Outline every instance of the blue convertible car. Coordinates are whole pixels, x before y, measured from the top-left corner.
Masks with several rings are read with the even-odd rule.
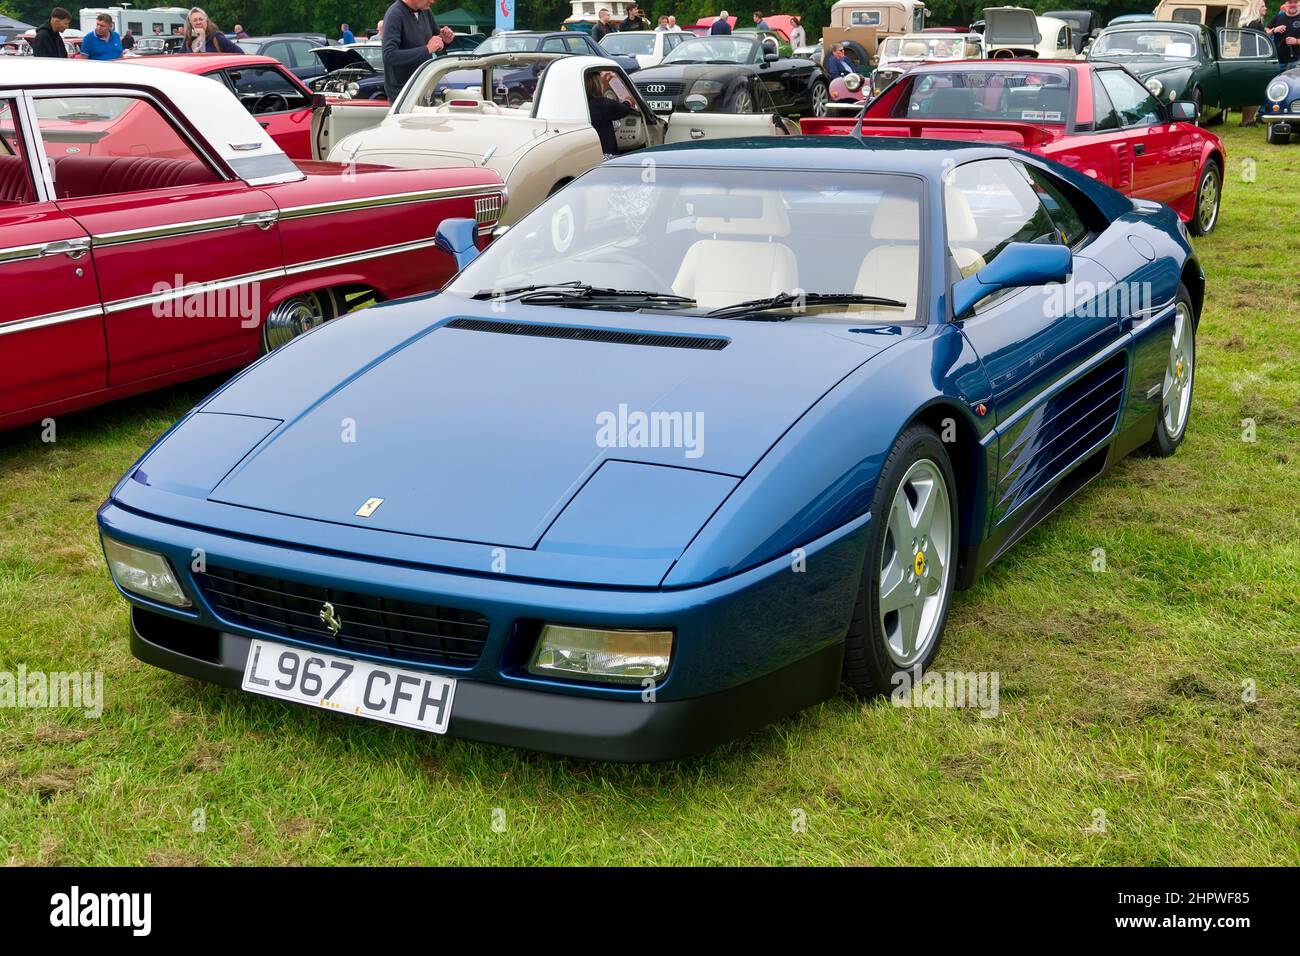
[[[173,671],[288,701],[452,735],[586,757],[654,761],[697,752],[838,693],[842,681],[860,695],[888,692],[901,673],[927,667],[937,654],[951,597],[1043,518],[1130,451],[1174,452],[1188,426],[1203,278],[1180,220],[1168,207],[1126,197],[1055,164],[1010,149],[934,141],[811,137],[668,147],[606,162],[552,196],[478,256],[474,221],[444,222],[438,241],[464,268],[440,293],[381,306],[323,325],[249,368],[195,408],[133,466],[98,513],[107,562],[131,609],[131,648],[139,659]]]

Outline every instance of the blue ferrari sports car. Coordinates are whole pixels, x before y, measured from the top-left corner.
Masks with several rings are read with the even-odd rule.
[[[556,193],[480,253],[475,221],[444,221],[436,241],[462,268],[441,292],[372,308],[316,327],[229,381],[165,434],[120,480],[98,514],[108,568],[130,607],[132,653],[161,668],[289,702],[456,736],[591,758],[644,761],[694,754],[839,693],[880,694],[936,659],[952,596],[1056,508],[1132,450],[1171,455],[1188,429],[1203,278],[1181,221],[1167,206],[1127,197],[1063,167],[1008,148],[924,140],[805,137],[677,145],[610,160]]]

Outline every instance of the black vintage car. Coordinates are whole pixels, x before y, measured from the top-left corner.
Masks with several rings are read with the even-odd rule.
[[[786,116],[822,116],[827,112],[828,82],[820,67],[809,59],[782,55],[775,39],[760,35],[732,34],[691,38],[681,43],[657,66],[639,71],[632,78],[639,92],[655,113],[691,112],[758,113],[774,112]]]
[[[347,45],[325,46],[315,48],[310,51],[321,65],[322,74],[308,83],[312,91],[340,99],[386,100],[382,52],[382,44],[378,41],[365,41]],[[448,54],[468,53],[474,50],[484,40],[481,34],[458,34],[444,52]]]

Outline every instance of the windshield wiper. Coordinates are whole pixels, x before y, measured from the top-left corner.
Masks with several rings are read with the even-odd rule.
[[[852,293],[780,293],[770,297],[745,301],[710,311],[705,315],[716,318],[729,318],[760,313],[768,310],[795,306],[796,313],[782,315],[781,320],[793,318],[798,310],[811,305],[856,304],[880,305],[897,308],[906,308],[908,303],[896,299]]]
[[[638,290],[624,290],[594,286],[577,281],[572,282],[536,284],[501,290],[481,290],[470,297],[477,300],[510,299],[526,304],[545,304],[565,306],[585,306],[615,304],[635,304],[639,307],[659,307],[664,306],[695,307],[695,299],[670,293]]]

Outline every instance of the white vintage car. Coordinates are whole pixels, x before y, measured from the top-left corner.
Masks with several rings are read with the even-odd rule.
[[[657,117],[616,62],[599,57],[528,53],[505,53],[431,60],[414,75],[386,113],[358,104],[334,103],[317,110],[312,137],[317,156],[346,163],[365,163],[414,168],[467,167],[480,166],[495,170],[507,184],[508,201],[499,223],[509,226],[562,186],[603,161],[607,153],[620,154],[660,144],[720,138],[799,134],[796,125],[769,114],[674,113]],[[539,69],[533,99],[515,108],[507,105],[502,77]],[[593,97],[632,104],[631,113],[609,124],[604,146],[592,120]],[[479,89],[449,88],[442,80],[450,72],[478,71],[483,79]]]
[[[1032,9],[1017,7],[995,7],[984,9],[984,56],[991,59],[1024,58],[1071,60],[1078,58],[1074,45],[1071,27],[1066,21],[1052,17],[1037,16]]]
[[[694,34],[683,31],[673,32],[657,30],[653,31],[642,31],[610,32],[598,43],[602,49],[613,55],[634,56],[640,68],[644,69],[657,66],[667,54],[685,39],[692,38]]]

